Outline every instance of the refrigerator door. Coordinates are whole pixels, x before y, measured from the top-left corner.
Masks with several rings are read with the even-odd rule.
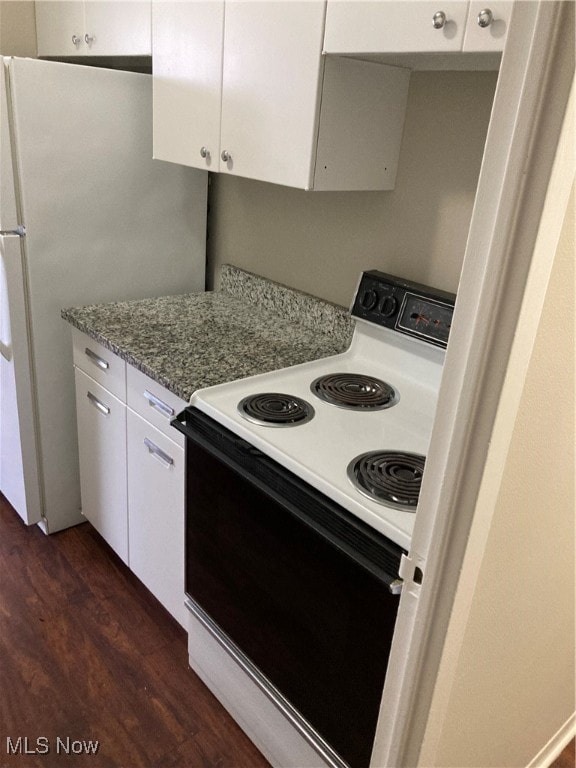
[[[11,130],[11,123],[9,117],[9,110],[8,91],[6,85],[7,76],[5,60],[0,60],[0,231],[9,231],[15,229],[17,225],[21,223],[18,208],[15,186],[15,178],[13,166],[13,152]]]
[[[25,280],[23,266],[23,245],[21,236],[0,234],[0,490],[28,525],[41,520],[40,488],[36,444],[35,410],[30,361],[30,349],[27,324]],[[9,95],[6,86],[6,68],[3,59],[0,63],[0,232],[14,232],[21,222],[13,162],[12,126],[9,116]]]
[[[25,291],[22,258],[21,237],[12,236],[0,236],[0,489],[27,525],[39,522],[41,518],[40,488],[35,434],[36,430],[32,379],[29,354],[30,350],[25,307]]]
[[[10,59],[8,64],[16,180],[26,232],[24,254],[31,359],[37,419],[43,507],[47,531],[53,532],[81,521],[74,387],[70,327],[59,318],[62,307],[204,290],[207,172],[152,160],[152,80],[147,75],[29,59]]]

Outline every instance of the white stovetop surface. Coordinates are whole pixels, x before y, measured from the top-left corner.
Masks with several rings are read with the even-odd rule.
[[[343,354],[197,391],[191,398],[190,403],[253,445],[402,547],[409,549],[415,511],[396,510],[368,499],[354,487],[347,474],[348,464],[361,453],[374,450],[406,451],[426,455],[433,421],[444,355],[443,350],[367,323],[358,322],[350,349]],[[374,411],[346,410],[322,401],[311,392],[310,385],[317,376],[337,372],[366,374],[382,379],[395,388],[400,400],[390,408]],[[280,392],[305,399],[315,410],[314,418],[306,423],[289,427],[262,426],[246,420],[237,410],[238,403],[245,396],[263,392]]]

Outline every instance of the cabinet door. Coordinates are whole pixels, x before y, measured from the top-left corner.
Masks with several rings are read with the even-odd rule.
[[[30,356],[29,331],[25,308],[26,302],[26,284],[20,237],[12,235],[0,235],[0,490],[28,526],[38,522],[42,519],[42,507],[34,416],[34,392]]]
[[[321,81],[322,58],[321,53],[325,4],[323,0],[271,2],[245,1],[226,2],[224,48],[221,136],[220,149],[229,154],[230,160],[220,162],[220,170],[245,177],[291,186],[308,188],[311,184]]]
[[[86,45],[84,41],[84,3],[65,0],[38,0],[35,4],[37,44],[38,56],[71,56],[84,55],[86,51]]]
[[[128,55],[151,55],[151,4],[150,0],[140,2],[129,0],[112,2],[104,0],[100,2],[85,2],[85,30],[84,34],[88,35],[88,54],[101,56]]]
[[[324,50],[328,53],[421,53],[461,51],[465,25],[467,17],[468,2],[461,0],[446,2],[419,1],[415,0],[394,2],[371,0],[363,1],[328,0],[325,31]]]
[[[400,151],[410,76],[408,69],[359,60],[342,56],[326,56],[321,111],[319,123],[314,182],[315,190],[377,190],[394,188]]]
[[[502,51],[505,43],[513,2],[496,0],[496,2],[479,2],[473,0],[470,5],[463,46],[463,50],[467,52],[479,52]]]
[[[181,624],[185,625],[184,590],[184,450],[128,408],[127,426],[128,430],[128,496],[130,551],[130,568],[137,576]]]
[[[83,515],[88,519],[124,562],[128,563],[128,531],[126,457],[126,406],[79,369],[75,369],[81,491]]]
[[[153,147],[154,157],[203,169],[219,170],[220,111],[222,80],[222,53],[224,22],[224,3],[217,0],[204,2],[190,2],[154,0],[152,13],[153,39],[153,123],[154,130]]]

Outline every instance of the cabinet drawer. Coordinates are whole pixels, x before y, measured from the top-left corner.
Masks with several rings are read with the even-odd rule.
[[[185,620],[184,595],[184,449],[178,446],[136,414],[127,410],[128,506],[130,541],[130,568],[172,615],[184,626]]]
[[[127,403],[130,408],[158,429],[171,440],[182,447],[184,446],[184,437],[169,425],[171,420],[189,404],[175,395],[158,383],[129,364],[127,370]]]
[[[123,360],[100,344],[76,329],[73,329],[73,356],[75,366],[80,369],[118,398],[125,402],[126,398],[126,364]]]

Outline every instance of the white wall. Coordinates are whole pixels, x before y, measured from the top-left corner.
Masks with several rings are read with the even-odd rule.
[[[574,306],[575,201],[573,193],[566,215],[518,413],[497,502],[435,756],[428,755],[428,765],[459,768],[510,768],[527,765],[543,745],[552,740],[573,715],[575,706],[575,562],[574,477],[575,455],[575,357]]]
[[[348,307],[361,270],[375,268],[455,292],[457,288],[497,76],[495,72],[412,72],[396,189],[390,192],[340,193],[306,192],[220,174],[212,177],[210,196],[211,210],[209,220],[208,275],[217,286],[220,264],[228,262]]]

